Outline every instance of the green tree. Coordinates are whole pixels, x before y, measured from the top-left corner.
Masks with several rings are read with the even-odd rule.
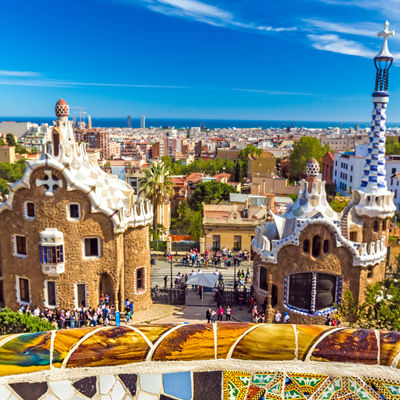
[[[300,140],[295,142],[293,146],[293,149],[289,156],[290,176],[291,179],[300,179],[304,174],[306,169],[307,163],[311,160],[309,159],[315,158],[321,165],[322,158],[329,150],[329,145],[322,146],[317,138],[313,137],[303,136]]]
[[[336,212],[340,214],[350,201],[350,198],[341,196],[335,196],[333,200],[330,203],[330,207]]]
[[[163,156],[162,155],[161,160],[164,164],[166,168],[170,170],[173,162],[172,163],[172,158],[169,156]]]
[[[182,203],[177,211],[177,216],[174,218],[172,218],[171,225],[171,230],[177,230],[185,232],[190,235],[196,240],[199,240],[202,234],[202,218],[201,211],[192,210],[187,203]]]
[[[145,176],[139,182],[139,193],[150,199],[152,203],[154,216],[153,223],[153,227],[154,231],[157,231],[157,210],[158,206],[171,197],[174,193],[172,181],[168,179],[170,175],[169,170],[162,161],[153,161],[150,166],[150,168],[143,169],[144,174]]]
[[[4,162],[0,162],[0,178],[1,178],[9,182],[15,182],[21,179],[25,171],[26,166],[25,161],[24,159],[23,159],[13,164],[6,163]]]
[[[11,133],[7,133],[6,136],[6,141],[8,146],[14,146],[16,145],[16,141],[14,135]]]
[[[30,154],[37,154],[39,153],[39,149],[35,147],[34,147],[30,149]]]
[[[28,152],[27,148],[18,143],[16,143],[15,148],[15,152],[18,154],[27,154]]]
[[[391,330],[400,331],[400,276],[396,274],[393,276],[389,277],[384,280],[368,286],[365,295],[365,301],[358,305],[353,299],[351,292],[346,292],[342,303],[338,309],[340,314],[351,326],[363,328],[386,329]]]
[[[385,150],[387,155],[399,155],[400,153],[400,144],[397,138],[391,137],[386,139],[386,146],[385,144],[386,149]]]
[[[19,333],[30,332],[41,332],[55,329],[54,326],[47,320],[41,320],[40,318],[24,313],[15,312],[7,308],[3,308],[5,309],[0,310],[0,335]]]
[[[190,208],[197,211],[201,211],[202,203],[209,204],[217,204],[224,200],[226,201],[229,200],[229,193],[237,193],[237,190],[233,187],[224,183],[219,182],[214,180],[212,181],[204,182],[198,185],[195,190],[189,202]]]
[[[0,197],[3,197],[9,193],[8,183],[5,179],[1,178],[0,179]]]

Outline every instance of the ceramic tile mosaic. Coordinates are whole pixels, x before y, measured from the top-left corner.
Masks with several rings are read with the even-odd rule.
[[[76,380],[65,379],[60,381],[25,383],[25,382],[0,385],[0,400],[160,400],[400,400],[400,381],[365,377],[335,377],[319,374],[296,372],[289,372],[285,373],[277,372],[260,371],[252,374],[245,371],[218,371],[196,372],[167,372],[163,374],[129,374],[90,376]]]
[[[0,338],[0,376],[20,374],[55,368],[70,368],[124,365],[146,361],[183,361],[225,359],[258,360],[263,361],[308,360],[322,362],[340,361],[366,364],[391,366],[400,359],[400,333],[394,332],[306,325],[277,324],[225,323],[214,325],[210,324],[154,325],[145,326],[81,328],[6,337]],[[398,364],[392,367],[399,368]]]
[[[391,380],[386,379],[370,378],[363,378],[364,382],[374,390],[378,394],[381,399],[390,400],[396,400],[400,399],[400,381],[398,382]]]
[[[378,347],[376,335],[374,330],[365,330],[343,329],[331,333],[318,343],[312,354],[311,359],[313,361],[335,361],[339,362],[345,360],[349,362],[372,364],[377,364]]]

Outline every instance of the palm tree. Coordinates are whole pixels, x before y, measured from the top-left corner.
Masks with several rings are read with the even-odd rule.
[[[170,174],[170,172],[166,165],[161,161],[153,161],[150,166],[150,168],[143,169],[144,177],[139,180],[139,193],[150,199],[152,203],[154,216],[153,221],[153,228],[155,233],[157,234],[157,210],[158,206],[171,197],[174,193],[172,181],[168,179]]]

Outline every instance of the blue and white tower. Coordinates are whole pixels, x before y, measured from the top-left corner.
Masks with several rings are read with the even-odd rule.
[[[353,198],[353,204],[355,203],[356,212],[359,216],[378,217],[383,218],[390,217],[395,210],[395,206],[393,202],[393,194],[387,190],[385,163],[385,158],[386,110],[389,99],[388,85],[389,83],[389,70],[393,62],[393,57],[388,48],[387,41],[389,37],[394,35],[394,31],[389,31],[389,22],[386,21],[383,32],[378,33],[378,37],[383,37],[383,43],[380,52],[375,56],[374,61],[376,69],[375,91],[372,95],[374,108],[373,109],[371,127],[369,137],[368,152],[360,187],[355,192]]]

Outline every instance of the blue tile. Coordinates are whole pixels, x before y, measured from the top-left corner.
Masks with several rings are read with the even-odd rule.
[[[191,376],[190,372],[179,372],[175,373],[167,373],[163,375],[163,380],[164,394],[171,395],[177,398],[184,400],[191,400],[192,397]]]

